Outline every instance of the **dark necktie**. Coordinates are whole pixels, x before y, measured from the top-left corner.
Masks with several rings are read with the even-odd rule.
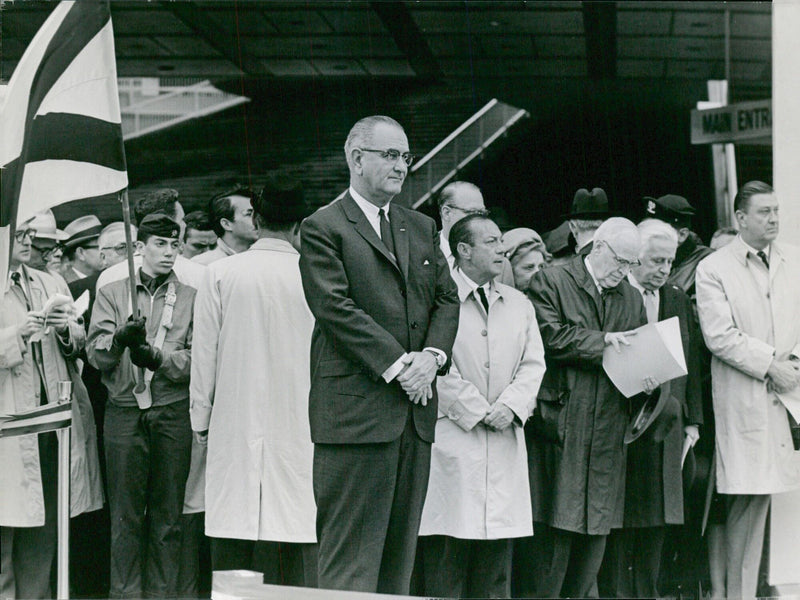
[[[393,257],[395,255],[395,248],[390,225],[386,213],[384,209],[379,209],[380,225],[380,232],[382,241]]]
[[[769,268],[769,262],[767,257],[764,251],[763,250],[757,252],[757,256],[760,258],[767,268],[768,270]]]
[[[481,303],[488,314],[489,306],[488,300],[483,287],[478,287],[476,291],[479,297]]]
[[[21,281],[21,275],[19,271],[16,271],[10,274],[14,285],[18,287],[22,295],[25,300],[28,310],[31,310],[30,302]]]

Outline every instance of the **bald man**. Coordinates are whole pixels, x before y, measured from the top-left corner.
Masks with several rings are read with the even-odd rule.
[[[648,322],[641,295],[625,280],[630,269],[637,264],[641,243],[637,227],[625,218],[610,218],[595,231],[594,244],[588,255],[577,255],[566,264],[538,271],[531,281],[529,293],[534,305],[545,349],[547,369],[528,434],[530,480],[538,553],[531,567],[539,570],[535,597],[590,597],[604,553],[606,538],[611,528],[622,524],[626,460],[623,439],[627,421],[627,402],[607,377],[601,365],[604,347],[629,343],[630,331]]]

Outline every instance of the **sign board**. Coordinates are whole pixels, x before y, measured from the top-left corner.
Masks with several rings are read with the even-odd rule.
[[[702,144],[747,142],[754,143],[763,143],[771,138],[772,132],[772,103],[771,99],[756,101],[744,102],[707,110],[691,110],[691,143],[695,145]]]

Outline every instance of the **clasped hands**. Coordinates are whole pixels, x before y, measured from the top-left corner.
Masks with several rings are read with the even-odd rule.
[[[436,360],[432,353],[428,351],[409,352],[404,360],[405,365],[396,378],[402,388],[408,395],[411,402],[425,406],[428,400],[432,398],[432,384],[438,371]]]
[[[782,358],[774,357],[767,371],[767,385],[769,390],[778,393],[786,393],[797,387],[800,382],[800,362],[796,359],[791,359],[787,357]]]

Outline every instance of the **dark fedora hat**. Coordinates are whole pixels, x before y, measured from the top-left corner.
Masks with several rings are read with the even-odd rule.
[[[671,382],[664,382],[660,387],[657,392],[647,397],[640,409],[636,411],[627,428],[624,440],[625,444],[630,444],[647,432],[648,437],[657,442],[663,441],[679,417],[681,409],[680,403],[671,393]]]
[[[572,203],[570,212],[562,216],[565,219],[604,219],[610,216],[608,199],[605,192],[602,188],[596,187],[590,192],[585,188],[581,188],[576,192]]]

